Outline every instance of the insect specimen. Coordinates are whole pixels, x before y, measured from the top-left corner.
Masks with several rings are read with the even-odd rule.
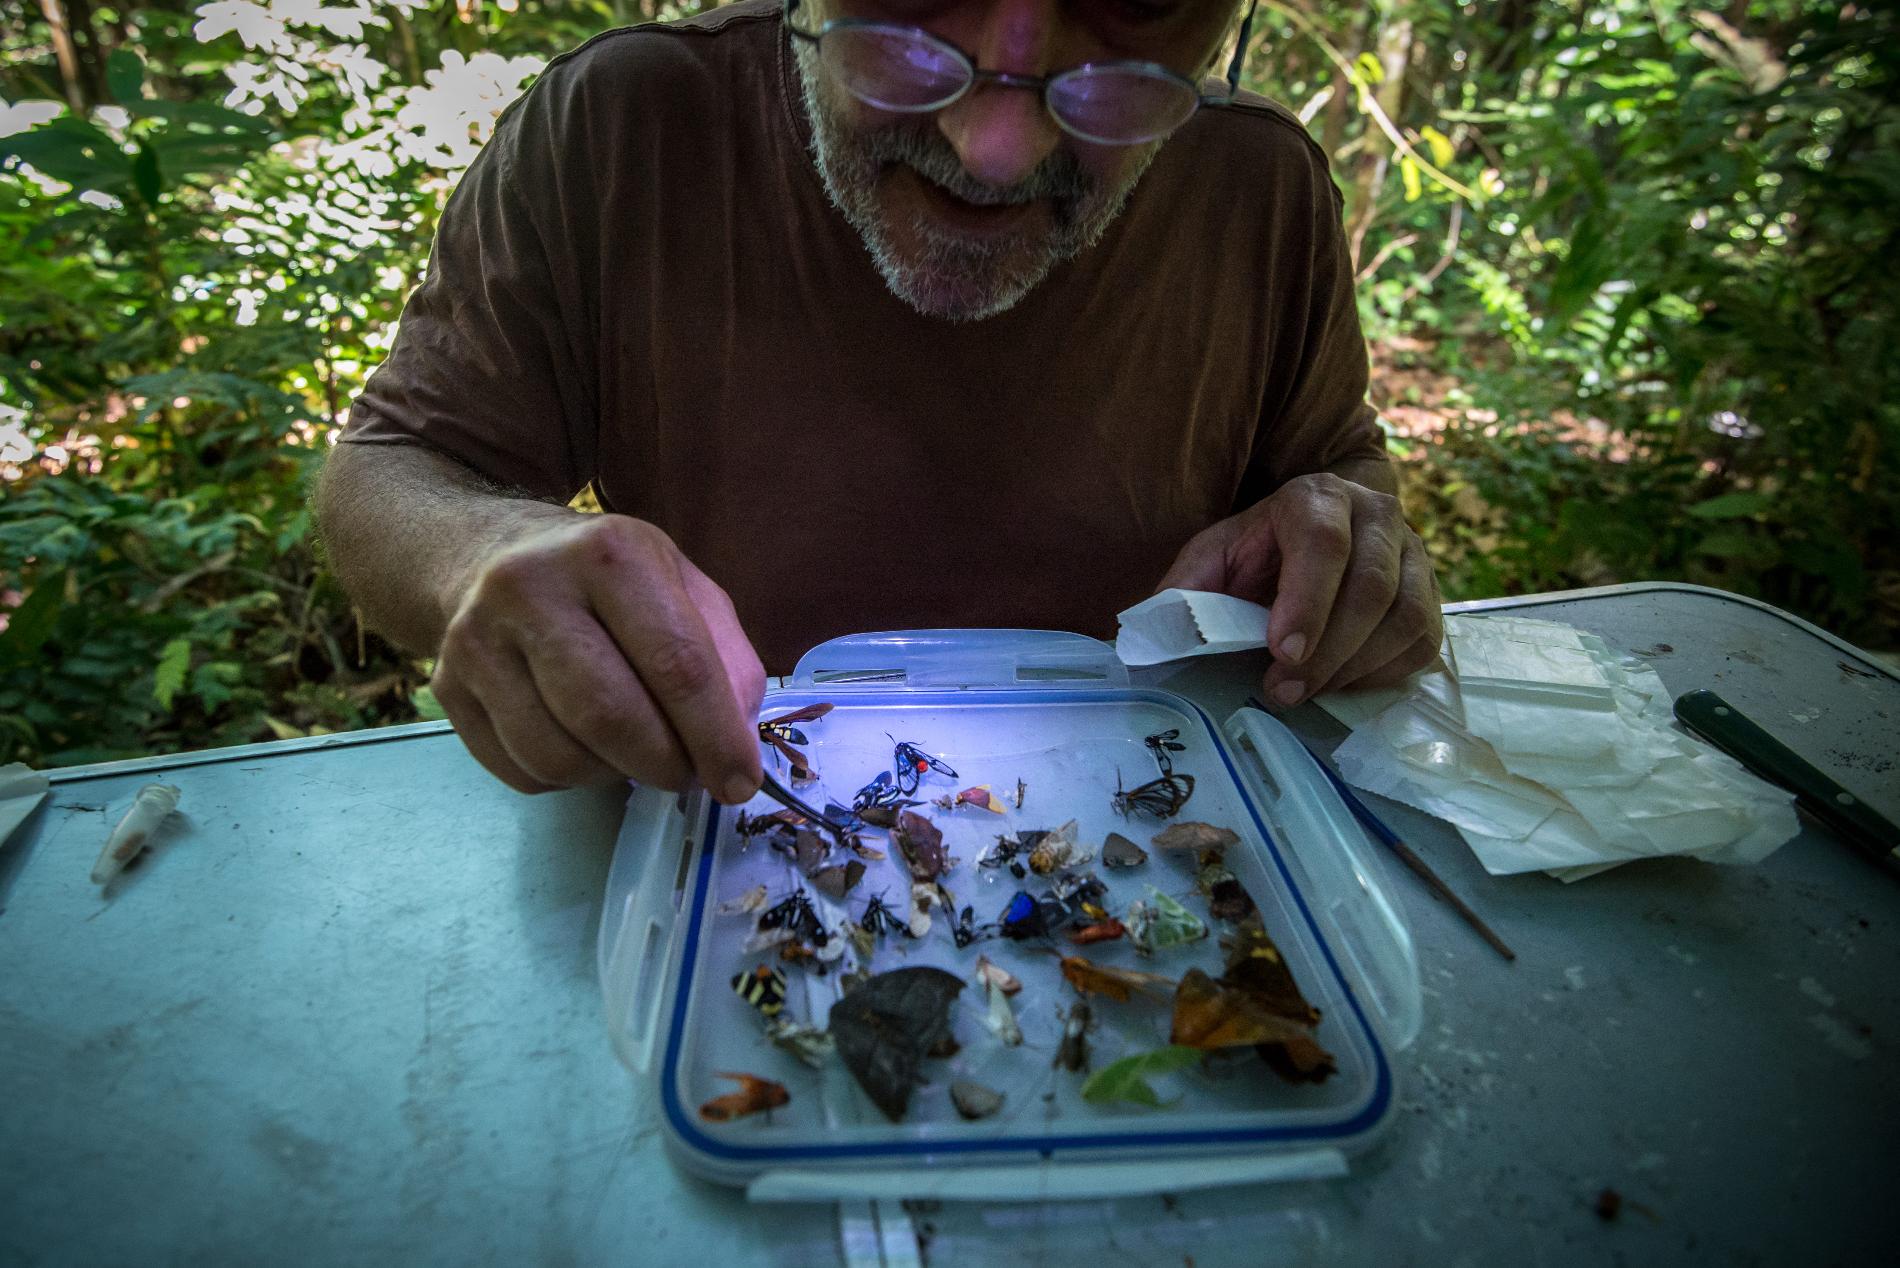
[[[951,1083],[950,1094],[953,1104],[960,1116],[970,1122],[990,1117],[999,1111],[1004,1101],[1004,1095],[983,1085],[967,1080],[958,1080]]]
[[[1109,833],[1101,853],[1102,864],[1111,869],[1122,869],[1131,868],[1145,862],[1148,856],[1142,848],[1129,838],[1119,833]]]
[[[925,774],[933,772],[951,779],[957,778],[957,772],[947,764],[929,755],[911,742],[893,740],[894,746],[893,762],[897,780],[905,796],[916,790]]]
[[[817,720],[830,712],[834,706],[828,702],[805,707],[758,723],[758,733],[761,740],[768,744],[787,760],[794,786],[806,785],[816,781],[817,776],[805,754],[798,746],[808,744],[810,740],[793,723]]]
[[[918,881],[932,881],[944,871],[947,862],[942,842],[942,833],[929,819],[910,811],[902,811],[892,836],[908,866],[912,877]]]
[[[1064,979],[1079,993],[1104,995],[1119,1002],[1127,1002],[1134,993],[1163,994],[1177,986],[1175,980],[1162,975],[1095,963],[1081,956],[1066,956],[1061,958],[1060,966]]]
[[[853,802],[853,810],[867,822],[875,822],[868,817],[874,809],[890,805],[904,797],[904,791],[898,785],[896,778],[888,771],[883,771],[856,792]]]
[[[974,906],[965,905],[956,922],[952,927],[953,939],[959,949],[966,948],[973,943],[993,934],[994,926],[989,925],[977,926],[974,921]]]
[[[1222,849],[1238,844],[1240,838],[1234,831],[1198,821],[1185,821],[1171,826],[1154,836],[1152,844],[1158,849],[1164,851]]]
[[[985,1024],[1004,1046],[1011,1047],[1020,1046],[1023,1041],[1023,1035],[1010,1004],[1008,993],[992,982],[986,984],[987,1006]]]
[[[732,990],[765,1017],[772,1017],[781,1011],[785,1003],[787,984],[783,973],[778,968],[760,964],[756,969],[735,974],[731,981]]]
[[[821,975],[826,971],[826,967],[818,958],[816,951],[796,941],[781,944],[779,955],[781,961],[788,964],[812,969]]]
[[[1045,920],[1042,906],[1034,896],[1025,891],[1018,891],[1012,898],[997,922],[1004,937],[1015,940],[1019,940],[1047,935],[1049,928]]]
[[[1210,913],[1216,918],[1236,923],[1245,922],[1256,915],[1257,908],[1250,895],[1234,874],[1224,863],[1224,851],[1219,848],[1210,848],[1199,852],[1200,869],[1196,881],[1197,887],[1208,900]]]
[[[870,898],[858,923],[864,930],[879,936],[899,932],[908,933],[904,920],[885,903],[883,896],[879,894]]]
[[[1092,852],[1081,847],[1077,838],[1077,821],[1072,819],[1057,829],[1036,834],[1030,849],[1028,863],[1029,869],[1039,875],[1049,875],[1061,868],[1082,866],[1093,858]]]
[[[934,967],[906,967],[874,975],[831,1006],[828,1027],[843,1063],[877,1107],[894,1123],[903,1120],[923,1059],[951,1038],[949,1008],[964,984],[958,977]]]
[[[841,900],[856,886],[865,874],[866,866],[863,862],[853,859],[841,865],[825,867],[811,873],[809,878],[814,888],[831,898]]]
[[[1179,729],[1174,728],[1144,737],[1144,742],[1154,757],[1160,770],[1160,774],[1165,777],[1173,773],[1172,754],[1185,751],[1186,746],[1178,741]]]
[[[977,866],[985,868],[997,868],[1011,863],[1027,848],[1016,836],[1008,834],[998,834],[993,845],[987,848],[977,860]]]
[[[855,816],[867,825],[888,830],[896,826],[898,815],[901,810],[921,803],[914,800],[900,798],[893,801],[867,806]]]
[[[799,888],[783,901],[761,913],[756,926],[761,932],[782,929],[818,947],[824,947],[829,939],[829,935],[804,890]]]
[[[721,902],[715,910],[719,915],[752,914],[762,910],[767,899],[767,886],[760,884],[732,899]]]
[[[1149,885],[1149,899],[1132,904],[1126,919],[1129,940],[1139,952],[1146,954],[1187,944],[1208,937],[1208,928],[1205,922],[1171,897]]]
[[[993,984],[1006,994],[1014,995],[1022,989],[1021,981],[1008,971],[990,961],[985,956],[979,955],[975,968],[976,979],[987,986]]]
[[[1022,810],[1026,794],[1026,782],[1019,777],[1016,783],[1014,802],[1014,809]]]
[[[1194,788],[1194,777],[1184,774],[1168,774],[1131,789],[1123,789],[1118,772],[1117,790],[1112,799],[1112,807],[1125,817],[1137,811],[1155,818],[1167,818],[1179,813],[1191,796]]]
[[[741,1085],[738,1091],[714,1098],[703,1104],[699,1111],[702,1117],[711,1121],[723,1122],[784,1106],[790,1102],[789,1094],[783,1085],[757,1076],[743,1073],[718,1072],[717,1077],[736,1081]]]
[[[822,1069],[825,1059],[835,1051],[834,1041],[828,1032],[781,1015],[767,1021],[765,1028],[767,1035],[775,1045],[790,1053],[805,1065]]]
[[[1070,930],[1069,937],[1074,943],[1085,945],[1122,938],[1127,931],[1122,922],[1112,917]]]
[[[1253,1046],[1274,1070],[1290,1080],[1320,1082],[1336,1071],[1333,1057],[1317,1042],[1308,1026],[1275,1012],[1264,996],[1226,978],[1215,980],[1199,969],[1192,969],[1181,981],[1174,1002],[1170,1042],[1209,1051],[1228,1047]]]
[[[1092,1015],[1086,1001],[1077,1000],[1064,1016],[1063,1030],[1053,1063],[1056,1067],[1075,1072],[1086,1070],[1088,1065],[1088,1049],[1086,1035],[1092,1023]]]

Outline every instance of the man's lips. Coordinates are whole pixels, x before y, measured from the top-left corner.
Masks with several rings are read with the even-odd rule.
[[[960,232],[976,236],[1000,236],[1019,229],[1039,214],[1048,214],[1043,204],[1036,201],[1015,204],[981,205],[965,201],[905,165],[894,168],[893,177],[900,185],[908,186],[932,219]]]

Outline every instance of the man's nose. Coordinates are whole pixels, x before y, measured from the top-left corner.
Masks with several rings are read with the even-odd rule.
[[[1060,142],[1061,134],[1037,91],[980,81],[968,94],[938,115],[938,126],[957,153],[966,172],[986,185],[1003,188],[1024,180]],[[981,68],[1038,78],[1048,73],[1059,8],[1058,0],[992,0],[983,19],[980,39],[971,47]]]

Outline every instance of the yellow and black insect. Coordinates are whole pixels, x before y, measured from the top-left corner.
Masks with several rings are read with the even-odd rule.
[[[779,969],[767,965],[760,965],[755,970],[739,972],[731,980],[732,989],[765,1017],[774,1016],[783,1009],[787,991],[786,978]]]

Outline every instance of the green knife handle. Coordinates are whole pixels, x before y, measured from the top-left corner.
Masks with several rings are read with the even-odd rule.
[[[1900,828],[1809,763],[1712,691],[1696,689],[1676,699],[1675,716],[1684,725],[1730,755],[1751,772],[1794,793],[1801,806],[1851,844],[1877,858],[1900,862]]]

